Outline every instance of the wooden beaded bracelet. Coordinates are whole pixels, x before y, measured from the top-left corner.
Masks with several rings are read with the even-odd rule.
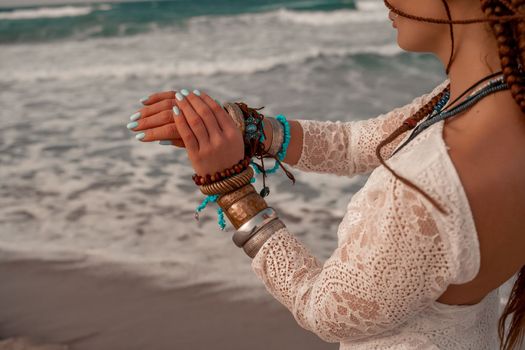
[[[240,173],[245,170],[248,166],[250,162],[251,158],[246,156],[240,161],[232,167],[225,169],[212,175],[208,174],[201,176],[197,174],[193,174],[192,178],[194,182],[197,186],[206,185],[225,179]]]

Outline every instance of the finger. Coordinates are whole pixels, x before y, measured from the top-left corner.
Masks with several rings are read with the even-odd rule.
[[[147,118],[142,119],[132,122],[127,125],[128,129],[135,131],[141,131],[158,127],[162,126],[167,124],[174,123],[173,110],[163,111]],[[178,133],[176,137],[179,137]]]
[[[203,120],[211,140],[216,140],[223,137],[223,133],[221,128],[213,111],[209,107],[202,99],[198,90],[194,90],[194,93],[189,93],[188,94],[187,98],[193,108],[196,112]]]
[[[130,117],[130,121],[138,121],[136,120],[147,118],[151,116],[167,110],[168,111],[172,109],[175,104],[175,100],[171,99],[166,99],[158,102],[149,106],[143,107]]]
[[[178,139],[162,140],[159,143],[159,144],[164,145],[177,146],[175,147],[185,148],[184,141],[180,138],[176,138]]]
[[[145,130],[141,132],[136,135],[136,139],[144,142],[148,142],[172,139],[180,137],[179,133],[175,124],[176,123],[170,123],[165,125],[155,128]]]
[[[176,91],[163,91],[165,92],[161,92],[155,93],[151,95],[143,97],[140,101],[143,105],[147,105],[146,106],[154,104],[163,100],[170,99],[175,99],[175,95]]]
[[[175,118],[175,124],[178,131],[181,137],[188,152],[188,154],[192,156],[197,154],[199,149],[199,144],[197,139],[187,121],[184,113],[178,113],[180,114],[175,113],[174,120]]]
[[[173,145],[178,147],[185,148],[185,145],[183,140],[181,139],[173,139],[172,141]]]
[[[176,101],[177,105],[186,122],[197,141],[199,149],[210,143],[210,139],[207,127],[204,122],[200,115],[195,111],[187,98],[181,93],[177,92],[176,95]],[[178,118],[177,111],[174,107],[175,120],[176,122]],[[182,134],[182,129],[178,131]],[[187,141],[183,138],[185,142]]]
[[[185,145],[183,140],[181,139],[173,139],[172,142],[174,146],[182,148],[185,148]]]
[[[231,117],[224,108],[224,107],[217,102],[204,92],[200,92],[198,89],[193,92],[197,91],[202,99],[213,112],[222,130],[226,127],[234,128],[238,128],[235,123]]]

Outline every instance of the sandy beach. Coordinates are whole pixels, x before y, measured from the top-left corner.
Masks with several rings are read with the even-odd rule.
[[[339,343],[327,343],[298,325],[289,311],[268,294],[253,292],[254,298],[245,298],[250,289],[241,287],[229,287],[222,283],[205,282],[178,287],[167,287],[159,285],[154,279],[114,264],[106,263],[87,267],[76,259],[45,260],[21,258],[0,250],[1,261],[0,266],[0,350],[146,350],[200,349],[301,350],[318,350],[339,349]],[[500,288],[501,306],[506,302],[510,286],[510,280]]]
[[[16,259],[0,264],[0,279],[2,283],[0,290],[0,350],[30,349],[39,350],[71,349],[78,350],[211,349],[300,349],[304,350],[337,349],[339,345],[324,342],[312,333],[300,328],[287,310],[270,296],[253,300],[232,301],[230,297],[239,291],[234,288],[222,290],[218,284],[206,283],[177,288],[160,288],[144,277],[140,277],[129,272],[114,273],[120,269],[110,266],[86,269],[75,268],[75,263],[63,261],[55,262],[37,260]],[[24,336],[40,346],[23,347],[21,342],[8,341],[4,339]],[[56,344],[56,346],[42,346],[42,344]]]

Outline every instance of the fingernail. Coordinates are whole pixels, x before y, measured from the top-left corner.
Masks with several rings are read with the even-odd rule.
[[[149,99],[149,96],[145,96],[140,99],[140,103],[143,103]]]
[[[158,143],[161,145],[172,145],[172,144],[171,140],[162,140]]]
[[[201,94],[199,90],[194,90],[193,93],[198,96],[202,95]]]
[[[214,100],[220,105],[222,105],[221,102],[216,99]]]
[[[133,114],[130,118],[131,121],[135,121],[139,119],[141,117],[141,113],[140,112],[136,112],[138,113]]]
[[[184,96],[188,96],[189,95],[189,91],[186,89],[182,89],[181,92]]]
[[[127,128],[131,130],[132,129],[136,128],[138,126],[138,122],[131,122],[127,124]]]
[[[173,108],[173,112],[176,113],[174,114],[178,116],[180,113],[180,111],[178,107],[176,106],[174,106]]]
[[[184,97],[181,93],[177,92],[176,95],[176,99],[180,101],[181,101],[185,98]]]
[[[145,133],[141,132],[143,133],[140,133],[135,136],[137,140],[141,140],[145,137]]]

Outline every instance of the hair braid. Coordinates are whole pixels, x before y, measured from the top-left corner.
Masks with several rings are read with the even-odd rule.
[[[524,337],[525,311],[525,304],[524,300],[525,292],[525,266],[522,267],[518,273],[517,279],[513,286],[506,305],[499,320],[498,329],[498,334],[501,344],[500,349],[511,349],[523,342]],[[505,334],[505,325],[507,318],[512,316],[508,335],[503,342]]]
[[[519,11],[513,6],[515,5],[510,3],[506,0],[500,0],[501,3],[509,10],[515,14],[519,13]]]
[[[387,168],[395,177],[410,187],[421,193],[426,198],[437,207],[440,212],[447,213],[440,204],[414,184],[409,180],[399,175],[386,164],[381,154],[381,149],[386,145],[390,143],[403,133],[414,128],[420,120],[421,120],[432,112],[434,108],[449,88],[448,86],[444,90],[435,96],[426,104],[412,116],[408,118],[390,135],[385,139],[380,142],[376,149],[376,154],[381,164]]]
[[[491,23],[492,29],[496,37],[498,45],[500,58],[505,80],[509,87],[513,98],[525,114],[525,103],[523,77],[523,63],[525,63],[525,22],[521,20],[516,22]],[[525,329],[525,266],[519,270],[517,281],[514,284],[508,301],[503,311],[498,323],[498,335],[500,339],[500,348],[505,350],[514,348],[515,346],[523,341]],[[525,0],[512,0],[511,4],[504,0],[499,0],[504,4],[507,9],[506,11],[496,2],[488,0],[481,0],[481,8],[488,17],[493,14],[498,15],[503,15],[510,11],[517,13],[525,13]],[[512,315],[508,336],[505,338],[505,328],[506,320]]]
[[[491,22],[490,24],[496,37],[499,50],[499,54],[504,78],[510,89],[511,95],[525,114],[525,103],[523,93],[523,84],[519,82],[520,78],[523,74],[520,70],[520,62],[525,56],[525,44],[521,50],[518,46],[518,40],[525,41],[525,36],[520,40],[519,31],[518,27],[523,27],[525,24],[522,20],[515,24],[508,22],[497,23]],[[505,10],[503,7],[491,0],[481,0],[481,8],[487,16],[495,15],[498,16],[508,14],[509,10]],[[523,2],[523,0],[514,0],[513,4],[518,6],[518,2]]]
[[[516,47],[517,47],[518,54],[517,54],[519,63],[517,76],[511,76],[506,82],[511,86],[517,85],[520,91],[514,97],[517,102],[520,106],[521,110],[525,112],[525,85],[523,80],[525,67],[525,20],[521,20],[514,24],[514,32],[517,43]],[[513,0],[512,2],[516,7],[517,11],[523,15],[525,12],[525,0]],[[515,91],[518,88],[514,88]]]

